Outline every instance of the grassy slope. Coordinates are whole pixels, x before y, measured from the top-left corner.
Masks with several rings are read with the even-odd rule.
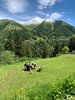
[[[22,25],[29,30],[31,30],[38,26],[40,24],[33,24],[29,25]]]
[[[20,62],[15,64],[3,66],[4,67],[0,67],[0,100],[10,100],[10,97],[14,95],[13,94],[18,92],[21,88],[26,88],[31,87],[35,85],[40,84],[44,82],[49,82],[53,81],[52,82],[58,78],[59,78],[66,74],[70,74],[75,73],[75,55],[64,55],[54,58],[41,59],[33,61],[34,62],[36,62],[37,66],[39,66],[43,67],[42,71],[40,73],[35,71],[33,71],[33,74],[29,74],[29,72],[25,72],[22,70],[23,66],[23,64],[26,62]]]

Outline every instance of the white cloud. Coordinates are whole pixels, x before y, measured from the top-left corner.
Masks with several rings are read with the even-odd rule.
[[[39,5],[38,4],[38,9],[42,10],[43,9],[47,8],[49,5],[50,7],[56,4],[56,2],[59,2],[61,0],[37,0],[37,1]]]
[[[39,24],[43,22],[45,19],[47,23],[48,22],[54,21],[64,16],[60,13],[56,12],[53,13],[49,15],[49,13],[47,17],[46,15],[46,18],[41,18],[37,16],[38,17],[31,17],[31,19],[27,21],[23,22],[19,22],[22,24]]]
[[[38,24],[44,21],[45,19],[39,17],[35,17],[30,20],[25,22],[24,24]]]
[[[5,5],[5,7],[9,12],[14,13],[18,13],[22,12],[26,10],[28,4],[27,4],[26,0],[3,0]]]
[[[45,13],[41,11],[36,11],[36,13],[41,15],[45,15]]]
[[[56,20],[64,16],[61,13],[55,12],[51,14],[50,15],[48,14],[48,16],[46,16],[46,18],[40,18],[40,17],[36,16],[33,17],[33,16],[27,16],[27,17],[24,17],[22,18],[23,20],[28,20],[28,21],[23,21],[23,22],[16,20],[18,22],[22,24],[30,25],[30,24],[39,24],[42,23],[45,20],[46,22],[51,22]],[[15,19],[5,16],[0,17],[0,19],[6,19],[7,18],[7,19],[12,19],[12,20],[15,20]],[[69,18],[68,20],[70,20]],[[47,14],[46,14],[47,15]]]
[[[34,18],[33,16],[26,16],[24,17],[19,17],[20,19],[28,21],[26,20],[30,20]]]
[[[45,13],[41,11],[36,11],[37,14],[42,15],[46,17],[49,17],[49,14]]]
[[[64,16],[60,13],[56,12],[52,13],[48,18],[48,20],[53,21],[51,20],[56,20]]]

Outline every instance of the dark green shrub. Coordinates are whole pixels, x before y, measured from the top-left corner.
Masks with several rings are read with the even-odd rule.
[[[10,51],[6,51],[8,50],[4,51],[3,51],[0,56],[0,63],[3,64],[9,64],[14,63],[15,59],[15,54]]]
[[[62,49],[62,53],[65,54],[69,53],[69,48],[66,46],[65,45]]]
[[[70,76],[66,76],[63,81],[61,85],[62,85],[62,88],[61,88],[63,92],[63,93],[67,94],[71,95],[69,94],[73,94],[74,91],[73,91],[75,88],[74,77]]]

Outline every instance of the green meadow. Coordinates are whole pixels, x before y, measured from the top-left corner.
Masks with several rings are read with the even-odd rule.
[[[37,65],[36,69],[32,71],[32,74],[31,74],[27,71],[25,71],[23,70],[25,61],[16,63],[11,65],[2,65],[0,68],[0,100],[19,100],[17,99],[11,99],[15,96],[14,95],[19,93],[21,89],[22,90],[27,91],[27,90],[36,86],[37,87],[39,85],[47,83],[57,83],[55,82],[66,75],[69,75],[74,74],[75,76],[75,55],[66,54],[68,55],[63,55],[56,57],[52,58],[40,59],[33,60],[32,58],[32,62],[35,62]],[[42,67],[42,68],[41,72],[37,72],[37,70],[39,66]]]

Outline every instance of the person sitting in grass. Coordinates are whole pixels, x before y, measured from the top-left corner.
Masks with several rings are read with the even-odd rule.
[[[26,70],[30,71],[31,74],[33,68],[34,70],[36,66],[36,64],[31,62],[27,62],[23,65],[26,67]]]

